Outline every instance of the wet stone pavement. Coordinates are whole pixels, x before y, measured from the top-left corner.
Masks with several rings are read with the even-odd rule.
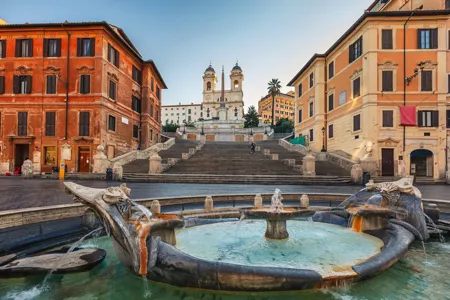
[[[362,186],[322,186],[300,185],[275,185],[233,184],[207,184],[161,183],[126,183],[131,190],[133,199],[181,196],[208,195],[233,194],[246,194],[269,193],[274,192],[275,188],[279,188],[283,193],[336,193],[351,194],[356,192],[362,188]],[[71,196],[65,193],[62,183],[58,180],[40,179],[25,180],[20,178],[0,178],[0,210],[9,210],[52,205],[69,204],[73,203]],[[425,185],[417,187],[421,190],[424,199],[437,199],[450,200],[450,186],[442,185]],[[94,180],[84,181],[74,181],[87,187],[104,188],[110,186],[118,186],[121,182],[92,181]]]

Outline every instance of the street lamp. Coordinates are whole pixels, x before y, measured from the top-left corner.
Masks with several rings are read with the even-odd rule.
[[[251,126],[250,136],[253,136],[253,130]]]
[[[325,147],[325,132],[326,130],[324,126],[322,129],[323,139],[323,143],[322,147],[321,152],[327,152],[326,148]]]
[[[204,132],[204,122],[202,119],[202,128],[201,135],[202,135],[206,134]]]
[[[184,125],[183,130],[183,134],[187,133],[186,132],[186,127],[187,123],[185,119],[183,122]]]

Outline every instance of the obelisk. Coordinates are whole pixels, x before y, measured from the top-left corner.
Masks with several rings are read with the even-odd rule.
[[[224,72],[224,66],[222,66],[222,73],[221,92],[220,100],[219,115],[219,120],[222,121],[226,121],[227,119],[227,113],[225,105],[225,98],[224,93],[225,95]]]

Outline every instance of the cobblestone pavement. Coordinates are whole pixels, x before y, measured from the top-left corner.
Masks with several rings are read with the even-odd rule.
[[[195,184],[173,183],[126,183],[131,190],[133,199],[179,196],[206,195],[262,193],[271,193],[277,188],[281,189],[282,193],[339,193],[350,194],[355,192],[362,188],[362,186],[330,186],[288,185],[220,184]],[[39,179],[26,180],[18,178],[0,178],[0,210],[5,210],[73,203],[71,196],[65,193],[62,184],[59,180]],[[442,185],[425,185],[419,187],[425,199],[437,199],[450,200],[450,186]],[[102,188],[112,185],[119,185],[119,182],[91,181],[76,181],[77,183],[91,187]]]

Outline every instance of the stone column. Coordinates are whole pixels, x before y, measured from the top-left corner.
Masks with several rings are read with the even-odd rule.
[[[156,153],[155,153],[149,157],[149,174],[160,174],[162,171],[162,160],[160,156]]]
[[[207,196],[205,200],[205,204],[204,205],[205,211],[210,212],[213,210],[213,200],[211,196]]]
[[[109,160],[105,154],[105,150],[103,145],[99,145],[97,148],[97,152],[93,157],[94,161],[93,168],[93,173],[99,173],[104,174],[109,165]]]
[[[308,208],[309,206],[309,197],[305,194],[303,194],[300,199],[300,207],[303,208]]]
[[[358,160],[358,163],[357,163],[352,166],[351,173],[351,178],[353,183],[357,184],[361,184],[362,180],[362,170],[361,166]]]
[[[303,159],[303,175],[308,176],[314,176],[316,175],[315,168],[315,158],[311,152],[310,150]]]
[[[161,208],[160,204],[158,200],[153,200],[150,207],[150,210],[153,215],[158,214],[162,213],[161,212]]]
[[[263,205],[263,200],[261,195],[259,194],[257,194],[254,199],[254,206],[257,208],[261,208]]]

